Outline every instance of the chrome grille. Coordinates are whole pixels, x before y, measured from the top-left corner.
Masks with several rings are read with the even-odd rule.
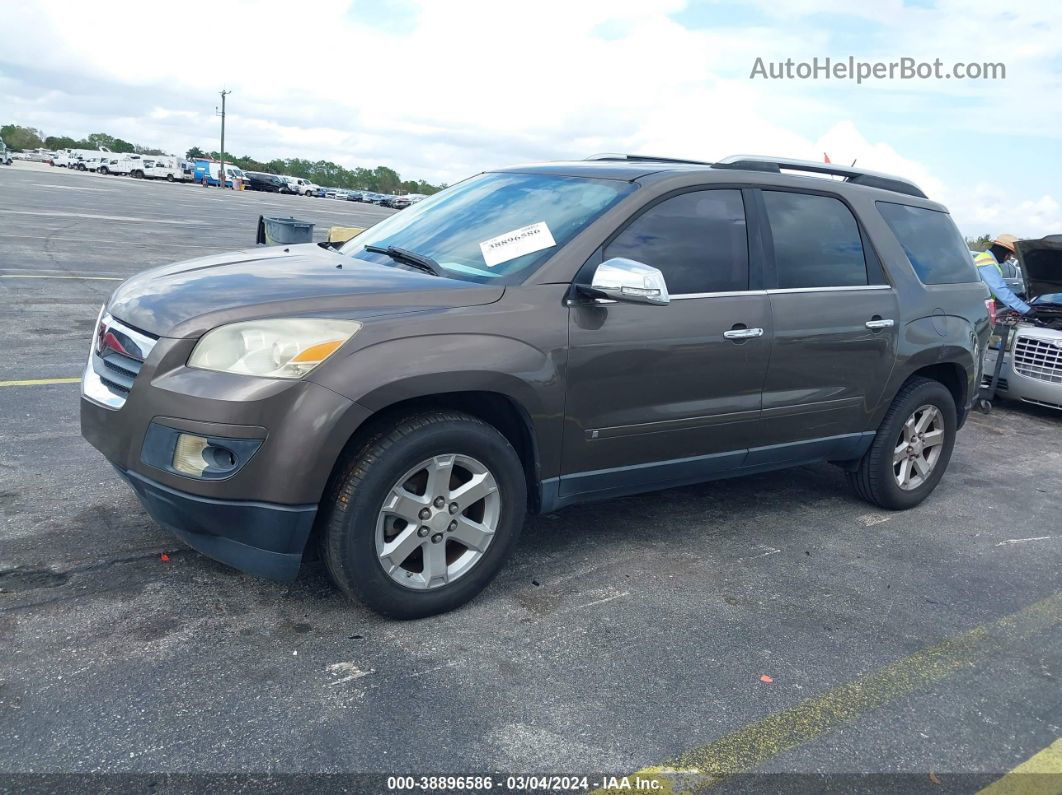
[[[82,382],[82,394],[91,400],[109,408],[117,409],[123,406],[145,361],[158,339],[130,327],[101,310]]]
[[[1050,383],[1062,384],[1062,348],[1050,340],[1018,335],[1013,351],[1013,369],[1021,375]]]

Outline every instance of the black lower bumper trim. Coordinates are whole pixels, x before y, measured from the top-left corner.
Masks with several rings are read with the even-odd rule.
[[[207,556],[245,572],[275,580],[291,580],[297,576],[305,546],[314,522],[318,505],[283,505],[261,502],[220,500],[193,495],[170,488],[136,473],[118,470],[130,484],[148,513],[193,548]]]

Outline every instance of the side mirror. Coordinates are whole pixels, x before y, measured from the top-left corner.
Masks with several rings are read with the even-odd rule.
[[[665,279],[661,271],[654,267],[631,259],[616,257],[601,263],[595,270],[590,287],[595,296],[621,301],[659,305],[667,305],[670,300]]]

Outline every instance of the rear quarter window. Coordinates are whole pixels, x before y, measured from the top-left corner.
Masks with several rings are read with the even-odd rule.
[[[927,285],[964,283],[980,281],[973,260],[962,237],[950,216],[944,212],[919,207],[879,201],[877,205],[879,211],[903,248],[910,263],[920,280]]]

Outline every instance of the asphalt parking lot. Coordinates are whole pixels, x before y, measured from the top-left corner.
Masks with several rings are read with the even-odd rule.
[[[903,514],[877,511],[848,493],[840,471],[824,465],[571,508],[529,521],[516,556],[481,597],[455,613],[412,623],[386,621],[339,596],[315,560],[289,585],[243,576],[190,551],[153,523],[104,460],[79,436],[76,383],[19,383],[80,376],[96,312],[120,279],[152,265],[252,245],[258,214],[290,215],[317,223],[317,240],[333,225],[368,226],[392,211],[360,204],[135,181],[20,163],[0,171],[0,315],[5,333],[0,378],[0,773],[40,772],[387,773],[577,773],[618,775],[661,767],[737,776],[721,788],[805,781],[766,774],[907,774],[896,791],[967,792],[984,786],[1062,737],[1062,413],[1010,404],[970,417],[942,485],[924,505]]]

